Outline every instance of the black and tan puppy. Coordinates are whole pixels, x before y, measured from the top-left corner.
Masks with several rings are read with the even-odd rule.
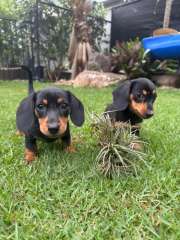
[[[131,126],[135,126],[140,123],[145,119],[149,118],[153,116],[153,104],[156,98],[156,92],[155,85],[149,79],[145,78],[138,78],[136,79],[123,82],[120,86],[113,91],[113,103],[107,107],[105,111],[110,117],[114,122],[122,121],[123,122],[130,122]],[[138,128],[135,127],[134,129],[137,134],[139,133]]]
[[[37,152],[36,140],[40,138],[44,139],[48,141],[53,141],[61,137],[63,143],[67,149],[71,150],[71,138],[70,134],[68,116],[76,126],[81,126],[84,121],[84,109],[83,105],[78,98],[68,91],[65,91],[58,88],[46,88],[40,91],[35,92],[33,86],[32,73],[28,68],[24,67],[22,68],[29,73],[29,96],[24,99],[20,104],[17,110],[16,117],[16,122],[18,131],[25,136],[25,158],[27,162],[31,162],[35,159]]]

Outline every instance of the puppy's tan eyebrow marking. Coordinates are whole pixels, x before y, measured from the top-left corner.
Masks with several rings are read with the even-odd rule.
[[[143,95],[147,95],[148,94],[146,90],[144,88],[143,90]]]
[[[58,98],[57,102],[60,103],[65,100],[62,98]]]
[[[37,111],[36,110],[35,108],[35,114],[39,119],[39,115]]]
[[[130,100],[132,100],[134,96],[132,95],[134,94],[130,94]]]
[[[46,106],[48,103],[47,99],[43,99],[43,102]]]

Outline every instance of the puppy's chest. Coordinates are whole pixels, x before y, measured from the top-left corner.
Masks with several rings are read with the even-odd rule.
[[[60,138],[62,137],[60,136],[53,138],[48,137],[44,135],[39,131],[38,131],[36,135],[36,138],[39,140],[47,142],[53,142]]]
[[[130,122],[131,125],[138,124],[136,123],[141,123],[142,121],[142,119],[138,117],[138,116],[127,110],[125,111],[117,111],[116,116],[116,121],[129,122]]]

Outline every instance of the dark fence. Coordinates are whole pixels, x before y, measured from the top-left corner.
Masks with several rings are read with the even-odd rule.
[[[0,49],[1,53],[0,62],[0,68],[4,67],[9,68],[21,65],[28,65],[32,70],[35,77],[39,79],[43,78],[44,68],[47,75],[53,72],[58,72],[59,75],[64,69],[68,69],[67,52],[68,52],[69,40],[73,22],[72,16],[72,12],[70,9],[62,7],[42,1],[36,1],[36,4],[32,6],[24,16],[20,22],[15,19],[0,18]],[[104,34],[104,26],[110,23],[100,18],[89,16],[88,19],[90,26],[92,26],[92,43],[97,50],[101,45],[101,40]],[[12,76],[10,73],[10,79]]]
[[[145,37],[151,36],[154,30],[163,26],[164,13],[165,7],[165,0],[134,0],[125,2],[121,5],[117,7],[112,9],[112,20],[111,43],[111,47],[115,46],[116,41],[127,41],[131,39],[134,39],[138,37],[141,39]],[[180,0],[174,0],[173,2],[170,23],[170,27],[180,31]]]
[[[12,80],[19,79],[17,80],[21,79],[19,80],[27,79],[28,77],[27,72],[24,71],[20,68],[16,68],[10,67],[12,68],[0,68],[0,79],[7,80]]]
[[[26,35],[25,30],[20,28],[18,25],[19,25],[15,19],[1,18],[0,19],[0,51],[1,55],[0,60],[0,66],[8,67],[9,66],[15,66],[25,61],[25,56],[27,51],[26,42]]]

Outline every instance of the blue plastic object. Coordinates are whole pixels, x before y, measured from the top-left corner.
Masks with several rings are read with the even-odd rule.
[[[152,59],[158,59],[162,60],[167,59],[176,59],[180,60],[180,34],[173,34],[171,35],[165,35],[152,37],[144,38],[142,41],[142,46],[144,47],[145,51],[149,51],[150,55]]]

